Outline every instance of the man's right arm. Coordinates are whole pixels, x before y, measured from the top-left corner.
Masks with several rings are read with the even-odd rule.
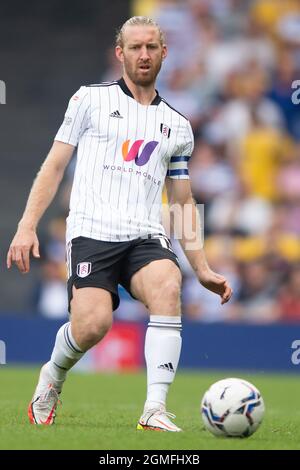
[[[14,262],[20,271],[20,272],[25,273],[29,272],[30,266],[29,258],[31,250],[35,257],[39,257],[39,244],[36,232],[37,226],[40,219],[52,201],[57,191],[64,174],[65,169],[71,158],[74,150],[74,146],[63,142],[55,141],[36,178],[31,189],[23,215],[18,225],[17,231],[11,243],[7,256],[7,267],[10,268]]]

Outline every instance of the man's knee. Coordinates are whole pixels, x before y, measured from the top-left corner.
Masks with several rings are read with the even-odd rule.
[[[173,299],[177,299],[180,295],[181,286],[181,282],[180,279],[176,278],[172,278],[170,279],[166,279],[164,280],[158,284],[156,284],[156,291],[159,291],[161,296],[166,298]]]
[[[159,280],[155,280],[149,291],[148,298],[148,302],[150,310],[157,309],[158,305],[165,310],[164,307],[168,306],[172,309],[177,308],[180,303],[181,283],[181,277],[175,276],[170,278],[166,278]]]
[[[71,317],[72,333],[77,343],[81,348],[82,350],[86,350],[98,343],[106,334],[110,329],[112,325],[112,305],[109,293],[89,288],[82,289],[74,289],[73,294],[73,298],[71,302]]]
[[[78,345],[84,350],[86,350],[98,343],[107,333],[110,329],[112,325],[112,315],[106,314],[96,310],[92,312],[82,312],[81,319],[77,318],[73,320],[71,315],[72,334]]]

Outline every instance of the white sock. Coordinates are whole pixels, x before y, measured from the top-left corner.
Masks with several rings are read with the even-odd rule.
[[[71,330],[71,326],[70,322],[65,324],[58,330],[54,347],[50,360],[47,364],[50,375],[57,381],[64,381],[66,377],[67,371],[77,363],[84,353],[80,349],[73,337]]]
[[[179,360],[181,349],[181,337],[180,333],[182,325],[180,316],[163,316],[151,315],[146,334],[145,343],[145,356],[147,368],[147,397],[145,405],[145,409],[160,407],[165,407],[168,390],[170,385],[173,381],[175,376]]]

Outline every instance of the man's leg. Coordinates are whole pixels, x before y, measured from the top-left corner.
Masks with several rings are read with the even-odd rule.
[[[175,377],[181,350],[181,309],[180,300],[181,274],[179,269],[174,262],[168,259],[153,261],[135,273],[131,280],[130,288],[133,295],[138,299],[143,302],[150,312],[150,319],[145,340],[145,356],[147,368],[147,396],[144,413],[137,428],[160,429],[172,431],[181,431],[165,416],[155,414],[155,420],[151,411],[164,412],[168,390]]]
[[[110,328],[112,324],[112,300],[111,295],[108,291],[99,288],[87,287],[76,289],[73,285],[73,297],[71,303],[71,322],[63,325],[58,331],[54,347],[50,361],[42,367],[38,384],[28,410],[29,418],[32,424],[53,424],[55,417],[55,412],[58,400],[58,395],[60,392],[68,370],[76,364],[86,351],[96,344],[103,338]]]

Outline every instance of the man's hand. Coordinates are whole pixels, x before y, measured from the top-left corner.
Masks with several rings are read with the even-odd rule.
[[[30,268],[30,263],[29,259],[31,251],[34,257],[39,258],[39,242],[36,233],[34,229],[20,226],[19,227],[12,241],[9,249],[7,255],[7,267],[9,270],[13,263],[15,263],[21,273],[28,273]]]
[[[232,290],[228,282],[224,276],[217,274],[208,268],[203,270],[199,276],[199,280],[202,285],[209,290],[221,296],[221,303],[222,305],[229,301],[232,295]]]

